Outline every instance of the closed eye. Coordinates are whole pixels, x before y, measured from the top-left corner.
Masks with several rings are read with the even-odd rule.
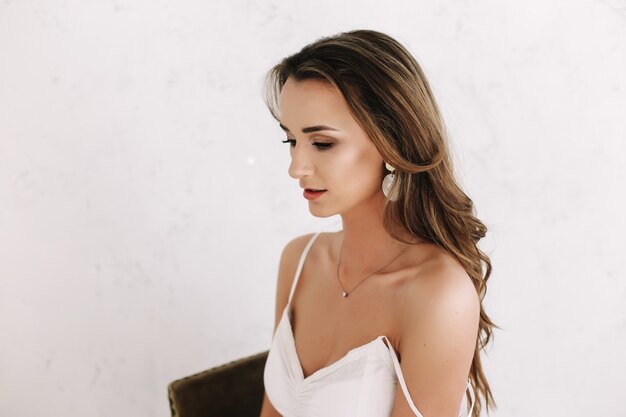
[[[331,143],[315,142],[314,141],[313,146],[315,146],[320,150],[325,150],[331,147],[332,145]],[[290,143],[290,147],[295,147],[296,140],[292,139],[286,139],[288,140],[283,140],[282,143]]]

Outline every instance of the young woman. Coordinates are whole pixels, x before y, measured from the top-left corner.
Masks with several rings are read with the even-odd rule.
[[[357,30],[322,38],[281,61],[267,74],[267,106],[284,131],[291,158],[288,175],[297,180],[315,217],[342,216],[342,231],[309,234],[292,239],[282,251],[277,282],[275,330],[264,372],[265,395],[260,416],[454,417],[479,414],[483,405],[493,408],[493,398],[481,365],[480,352],[490,339],[494,325],[481,306],[491,269],[490,259],[476,246],[488,229],[475,216],[472,201],[456,183],[447,146],[443,121],[426,78],[413,56],[391,36],[371,30]]]

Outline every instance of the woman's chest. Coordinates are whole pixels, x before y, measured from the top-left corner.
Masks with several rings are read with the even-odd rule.
[[[346,297],[342,297],[342,287],[336,282],[331,282],[323,272],[311,273],[306,277],[304,271],[291,303],[289,315],[296,350],[299,357],[304,375],[307,376],[337,361],[352,349],[366,344],[378,337],[384,335],[397,347],[402,309],[401,288],[396,280],[390,276],[387,282],[379,281],[361,285]]]

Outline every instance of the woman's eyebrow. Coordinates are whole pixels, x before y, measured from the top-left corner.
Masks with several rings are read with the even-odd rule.
[[[302,133],[308,133],[325,130],[337,131],[338,129],[323,125],[316,125],[318,126],[313,126],[304,128],[302,129]],[[280,123],[279,122],[279,126],[285,131],[290,132],[288,128]]]

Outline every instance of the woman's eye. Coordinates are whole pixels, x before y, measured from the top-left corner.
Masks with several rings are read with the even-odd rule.
[[[324,150],[329,148],[333,145],[331,143],[315,142],[312,144],[320,150]],[[290,147],[295,147],[295,142],[297,142],[293,139],[286,139],[288,140],[283,140],[282,143],[290,143]]]
[[[318,148],[318,149],[323,150],[330,148],[333,145],[330,143],[314,142],[314,144],[312,144]]]

